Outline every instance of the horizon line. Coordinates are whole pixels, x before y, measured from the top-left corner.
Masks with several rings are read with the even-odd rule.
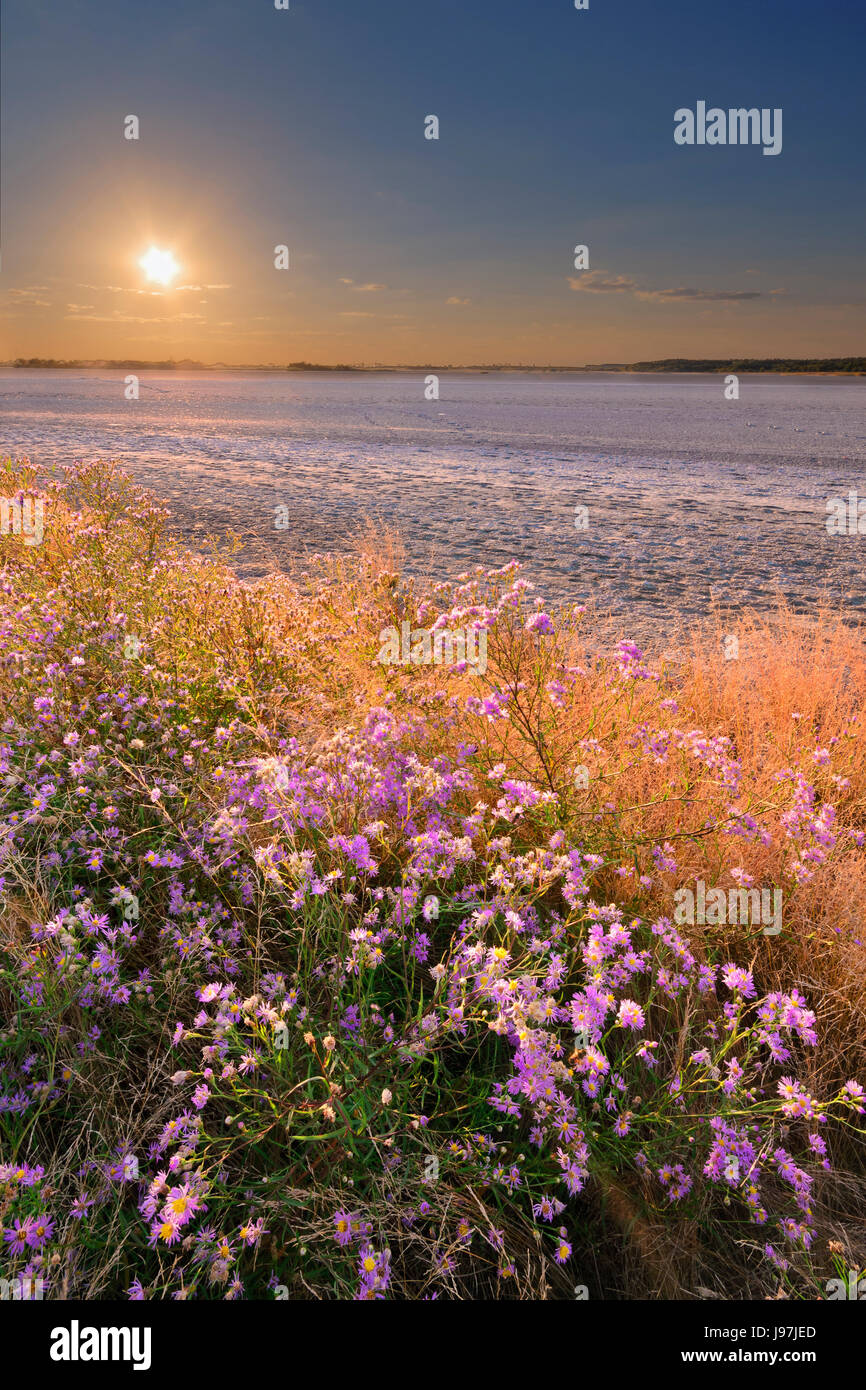
[[[254,363],[208,362],[187,358],[142,359],[136,357],[71,359],[32,357],[19,357],[0,362],[0,369],[49,369],[60,370],[109,368],[147,370],[247,371],[296,372],[447,372],[462,371],[497,372],[519,371],[534,372],[652,371],[656,370],[710,372],[729,371],[836,372],[843,374],[866,374],[866,356],[847,355],[832,357],[757,357],[731,356],[719,358],[699,357],[671,357],[641,360],[629,363],[613,362],[574,364],[488,362],[455,364],[415,363],[321,363],[302,361],[287,363]]]

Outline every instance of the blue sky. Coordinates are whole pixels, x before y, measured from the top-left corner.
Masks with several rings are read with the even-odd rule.
[[[271,0],[108,3],[101,0],[5,0],[3,39],[3,190],[0,355],[192,357],[228,361],[623,361],[671,355],[838,355],[864,351],[862,269],[865,9],[853,3],[768,0],[713,5],[687,0],[592,0],[584,13],[565,0],[444,0],[434,5],[386,0],[292,0],[289,12],[276,11]],[[764,157],[759,148],[682,148],[673,141],[674,110],[700,101],[723,107],[782,107],[784,143],[778,158]],[[137,259],[150,243],[172,249],[183,271],[176,287],[155,291],[143,283]],[[574,275],[572,247],[589,245],[591,278]],[[141,140],[123,140],[123,117],[140,116]],[[273,246],[290,247],[291,269],[274,271]],[[427,114],[440,117],[440,140],[422,138]]]

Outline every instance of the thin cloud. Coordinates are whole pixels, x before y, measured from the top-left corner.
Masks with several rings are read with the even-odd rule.
[[[445,302],[449,305],[467,305],[472,302],[470,298],[463,298],[456,296],[449,296]]]
[[[173,287],[169,286],[164,292],[168,293],[191,292],[202,292],[206,290],[227,290],[233,287],[229,284],[205,284],[201,285],[191,284],[186,284]]]
[[[371,293],[386,291],[389,287],[383,283],[373,282],[356,283],[352,278],[346,277],[339,277],[339,283],[351,287],[354,293]]]
[[[204,317],[197,314],[185,313],[163,316],[140,316],[124,314],[114,310],[111,314],[103,315],[92,313],[80,313],[63,315],[65,319],[77,321],[88,321],[110,323],[129,323],[150,325],[169,323],[184,320],[188,321],[205,322]]]
[[[676,302],[742,302],[755,300],[766,297],[761,291],[701,289],[685,286],[665,288],[641,288],[636,280],[626,275],[612,275],[604,270],[586,271],[582,276],[568,276],[570,289],[576,292],[593,293],[612,293],[629,294],[643,301]]]
[[[188,292],[223,291],[231,289],[232,285],[227,283],[209,284],[185,284],[168,287],[164,290],[157,290],[136,286],[94,285],[81,282],[78,287],[103,293],[135,295],[139,296],[173,294]]]
[[[623,275],[613,276],[602,270],[588,271],[579,277],[568,276],[571,289],[577,292],[602,293],[633,293],[637,291],[637,282],[629,277]]]
[[[13,305],[26,304],[43,307],[50,307],[51,302],[43,300],[38,297],[40,292],[46,292],[47,287],[28,287],[19,289],[11,288],[7,293]]]
[[[643,291],[636,291],[636,297],[643,300],[683,301],[698,302],[737,302],[755,300],[764,297],[760,291],[737,291],[703,290],[684,287]]]

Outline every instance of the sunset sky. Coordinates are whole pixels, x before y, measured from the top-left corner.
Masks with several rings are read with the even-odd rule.
[[[863,259],[866,7],[851,0],[734,0],[726,5],[683,0],[594,0],[580,13],[570,0],[293,0],[287,12],[267,0],[5,0],[3,33],[2,268],[0,275],[0,356],[189,358],[210,362],[473,363],[581,364],[676,356],[835,356],[866,353]],[[759,147],[677,147],[673,112],[701,101],[721,107],[783,108],[782,154],[766,158]],[[180,271],[166,289],[147,279],[138,262],[151,247],[172,253]],[[590,271],[572,267],[576,243],[589,245]],[[424,119],[434,113],[440,120],[440,140],[424,139]],[[290,247],[290,270],[273,268],[277,244]],[[140,119],[140,140],[124,139],[124,117]]]

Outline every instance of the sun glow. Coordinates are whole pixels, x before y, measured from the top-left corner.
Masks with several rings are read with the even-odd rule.
[[[161,250],[156,247],[151,246],[145,255],[139,259],[138,265],[145,271],[147,279],[167,286],[179,272],[180,268],[171,252]]]

